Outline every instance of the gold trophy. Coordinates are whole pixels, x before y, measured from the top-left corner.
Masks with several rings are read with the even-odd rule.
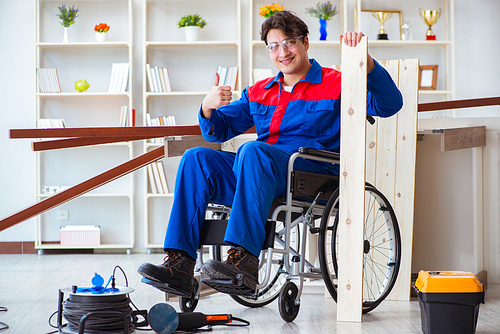
[[[420,15],[421,17],[428,26],[429,28],[427,31],[426,36],[426,40],[436,40],[436,37],[431,28],[432,25],[436,23],[441,15],[441,9],[440,7],[437,11],[433,10],[424,10],[421,8],[419,9]]]
[[[372,12],[372,15],[376,18],[377,18],[380,23],[380,28],[379,33],[377,37],[378,40],[388,40],[388,37],[386,31],[385,33],[384,25],[387,20],[392,16],[392,13],[387,12],[383,11],[380,11],[376,12]]]

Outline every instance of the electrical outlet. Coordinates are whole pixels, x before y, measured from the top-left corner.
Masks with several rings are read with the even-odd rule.
[[[57,213],[57,220],[62,221],[70,220],[69,219],[69,210],[58,210]]]

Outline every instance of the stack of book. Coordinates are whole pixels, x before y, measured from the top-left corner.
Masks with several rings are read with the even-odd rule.
[[[129,63],[113,63],[112,66],[111,75],[108,90],[109,93],[119,93],[126,92],[127,90],[129,75]]]
[[[175,126],[176,124],[175,117],[173,116],[162,116],[154,118],[151,118],[151,115],[148,113],[146,113],[146,125],[149,126]],[[147,140],[151,143],[155,143],[162,144],[164,143],[164,138],[153,138],[155,139],[151,139]]]
[[[125,127],[131,127],[135,126],[135,109],[130,108],[127,106],[123,106],[121,107],[120,120],[120,126]]]
[[[150,64],[146,64],[146,69],[147,77],[149,85],[149,92],[172,92],[171,84],[169,76],[168,68],[161,68],[157,66],[151,67]]]
[[[37,127],[40,128],[65,128],[65,126],[64,119],[63,119],[42,118],[37,120]]]
[[[236,85],[238,74],[238,67],[236,66],[224,67],[219,66],[217,70],[217,72],[219,76],[219,86],[226,85],[230,86],[233,91],[236,90]]]
[[[170,193],[163,164],[161,160],[147,165],[148,176],[149,180],[150,188],[150,193],[155,194],[165,194]]]
[[[56,68],[37,68],[37,76],[39,92],[42,93],[60,93],[61,89],[59,80],[57,70]]]

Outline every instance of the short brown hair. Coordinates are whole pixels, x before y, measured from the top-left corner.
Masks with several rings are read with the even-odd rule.
[[[261,40],[267,44],[267,35],[271,29],[278,29],[282,31],[286,36],[290,37],[301,36],[305,37],[309,34],[308,27],[305,22],[301,19],[292,11],[284,10],[286,11],[280,11],[272,15],[264,21],[261,27]]]

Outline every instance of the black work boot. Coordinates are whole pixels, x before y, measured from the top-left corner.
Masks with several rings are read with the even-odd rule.
[[[164,263],[160,265],[156,265],[149,263],[144,263],[138,268],[137,272],[144,277],[143,282],[154,286],[163,291],[182,296],[191,296],[193,291],[193,282],[195,261],[173,250],[166,250],[166,256],[164,259]]]
[[[202,280],[204,283],[221,292],[242,295],[254,295],[258,281],[258,268],[259,262],[258,258],[241,247],[235,247],[230,249],[225,263],[214,260],[209,260],[205,262],[202,268],[203,273],[211,279],[207,280]],[[225,279],[229,283],[222,283]]]

